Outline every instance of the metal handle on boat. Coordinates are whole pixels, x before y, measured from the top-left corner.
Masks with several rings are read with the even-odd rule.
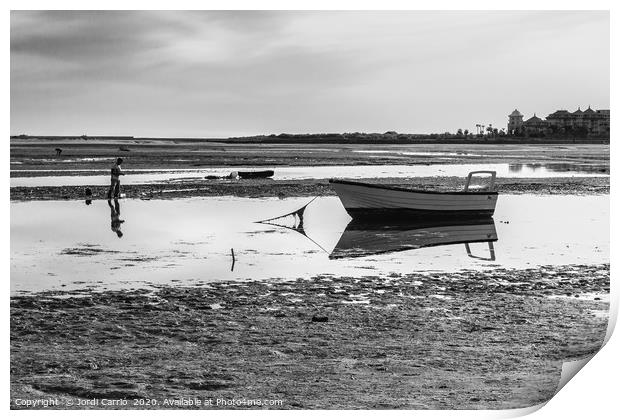
[[[473,255],[470,248],[469,243],[465,243],[465,245],[466,251],[469,257],[476,259],[484,260],[489,261],[495,261],[495,253],[493,244],[490,240],[488,243],[488,247],[490,256],[489,258],[485,257],[481,257]]]
[[[488,171],[482,170],[480,171],[474,171],[469,173],[467,179],[466,184],[464,190],[465,192],[469,191],[469,187],[471,182],[472,176],[476,174],[482,174],[482,173],[491,175],[491,179],[488,187],[488,191],[493,191],[495,186],[496,175],[496,171]]]

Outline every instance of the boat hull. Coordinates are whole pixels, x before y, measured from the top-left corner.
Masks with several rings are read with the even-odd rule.
[[[252,179],[265,178],[269,178],[274,176],[274,171],[272,170],[266,170],[262,171],[238,171],[238,176],[243,179]]]
[[[348,213],[354,218],[410,218],[414,217],[429,219],[478,218],[487,218],[493,216],[498,196],[496,192],[435,192],[384,186],[344,180],[329,180]]]

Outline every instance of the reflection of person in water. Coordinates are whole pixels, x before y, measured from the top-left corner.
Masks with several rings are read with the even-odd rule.
[[[111,200],[107,201],[111,211],[110,217],[111,221],[111,230],[116,233],[120,239],[123,235],[121,231],[121,225],[125,221],[120,219],[120,205],[118,200],[114,198],[114,204],[113,206]]]

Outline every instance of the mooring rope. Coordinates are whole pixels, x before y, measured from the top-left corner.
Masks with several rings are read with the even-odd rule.
[[[330,253],[319,244],[307,235],[304,229],[304,213],[309,204],[311,204],[319,196],[316,196],[303,206],[298,209],[280,216],[275,217],[262,220],[255,222],[256,223],[264,224],[273,226],[286,228],[297,232],[301,234],[311,241],[316,245],[322,250],[327,253]],[[298,217],[299,219],[299,225],[291,227],[281,224],[273,223],[274,220],[283,219],[289,216]]]
[[[303,206],[298,209],[283,215],[279,216],[258,221],[255,223],[262,223],[267,224],[278,225],[279,224],[269,223],[271,221],[287,217],[292,216],[298,215],[300,220],[299,228],[303,230],[303,214],[308,205],[312,203],[319,196],[316,196]],[[285,225],[281,227],[286,227]]]

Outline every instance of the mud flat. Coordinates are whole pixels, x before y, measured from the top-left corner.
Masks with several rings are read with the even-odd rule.
[[[34,170],[69,169],[108,170],[116,157],[121,156],[126,159],[127,169],[174,168],[206,168],[216,166],[265,166],[344,165],[414,165],[418,164],[501,163],[505,162],[531,164],[559,163],[601,166],[609,168],[609,145],[559,144],[512,144],[508,145],[478,144],[419,144],[415,145],[355,144],[238,144],[162,139],[75,140],[47,139],[10,139],[11,170]],[[62,148],[62,156],[56,156],[55,148]]]
[[[161,405],[164,398],[282,400],[282,406],[216,406],[212,408],[294,408],[503,409],[531,406],[550,399],[557,386],[563,362],[591,355],[599,349],[606,333],[609,289],[609,264],[593,265],[546,266],[522,270],[461,271],[448,274],[432,273],[352,278],[318,277],[285,282],[276,280],[213,283],[209,278],[190,287],[159,287],[152,289],[96,292],[86,289],[70,293],[46,292],[11,297],[11,406],[16,409],[16,398],[59,398],[58,408],[68,408],[67,399],[128,399],[128,408],[175,408]],[[155,399],[150,406],[134,406],[133,399]]]
[[[336,195],[326,179],[304,180],[247,180],[231,181],[206,179],[174,182],[122,185],[121,190],[128,198],[156,199],[209,196],[270,197],[319,196]],[[610,177],[565,177],[563,178],[497,178],[497,188],[500,193],[521,194],[609,194]],[[10,187],[10,199],[15,200],[102,199],[106,197],[108,186],[104,185],[82,186]],[[411,179],[403,178],[361,179],[362,182],[379,183],[392,186],[436,190],[460,190],[463,186],[463,179],[459,177],[417,177]],[[85,196],[85,188],[91,188],[92,196]]]
[[[609,190],[609,145],[552,144],[546,145],[483,145],[467,144],[451,145],[429,144],[407,145],[363,144],[234,144],[164,139],[58,140],[11,139],[11,179],[17,184],[10,188],[10,200],[86,199],[84,192],[88,186],[93,192],[93,198],[104,198],[107,192],[109,169],[116,156],[123,155],[128,176],[123,181],[123,192],[130,198],[170,198],[225,195],[245,197],[334,195],[327,181],[331,177],[350,177],[348,173],[340,171],[343,167],[365,168],[360,181],[384,183],[388,185],[434,189],[460,189],[469,170],[462,173],[453,172],[458,165],[476,165],[478,169],[496,165],[510,169],[506,172],[498,172],[499,193],[590,194],[607,194]],[[240,167],[276,169],[276,179],[229,181],[204,178],[219,167],[227,170],[217,175],[226,175]],[[416,173],[397,178],[389,171],[399,167],[414,168]],[[283,173],[304,168],[308,169],[295,179],[277,179]],[[88,185],[61,184],[59,178],[73,177]],[[46,176],[55,179],[44,185],[26,178],[43,180]],[[378,176],[376,170],[386,168],[388,175]],[[63,149],[62,156],[55,156],[55,146]],[[186,179],[188,171],[197,172]],[[142,181],[151,174],[150,182]],[[543,179],[540,172],[548,172]],[[129,179],[140,179],[129,184]]]

